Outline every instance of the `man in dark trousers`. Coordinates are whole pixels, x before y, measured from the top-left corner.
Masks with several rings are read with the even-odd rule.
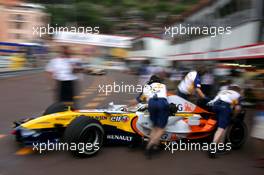
[[[56,101],[59,102],[73,102],[76,89],[76,83],[78,78],[75,74],[75,71],[76,67],[71,58],[69,48],[66,46],[62,46],[60,52],[60,56],[50,60],[46,67],[46,71],[51,79],[55,80],[56,84]]]

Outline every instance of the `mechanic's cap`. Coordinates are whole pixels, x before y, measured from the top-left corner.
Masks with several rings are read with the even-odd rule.
[[[208,71],[206,67],[203,65],[197,65],[196,67],[196,71],[200,74],[204,74]]]
[[[240,93],[242,89],[241,88],[238,84],[231,84],[230,86],[229,84],[229,89],[232,90],[236,91]]]
[[[161,83],[161,81],[160,77],[156,75],[152,75],[150,78],[149,82],[148,83],[149,85],[153,83]]]

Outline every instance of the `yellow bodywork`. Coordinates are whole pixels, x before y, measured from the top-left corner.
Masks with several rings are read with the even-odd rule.
[[[86,116],[92,118],[98,119],[101,123],[103,125],[108,125],[116,127],[121,130],[133,133],[135,133],[131,126],[131,123],[132,119],[136,117],[136,113],[109,113],[101,111],[99,112],[86,112],[74,111],[68,110],[68,111],[51,114],[39,117],[26,122],[20,125],[24,128],[29,129],[46,129],[53,128],[59,125],[63,127],[67,127],[71,122],[71,121],[80,116]],[[122,118],[127,120],[115,121]]]

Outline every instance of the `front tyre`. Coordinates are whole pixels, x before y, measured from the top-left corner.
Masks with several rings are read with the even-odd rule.
[[[228,129],[226,135],[226,142],[231,144],[232,149],[238,149],[242,147],[246,141],[248,134],[248,130],[246,124],[242,121],[235,121],[237,122],[233,122]]]
[[[70,106],[73,111],[74,107],[70,105],[67,105],[63,102],[58,102],[56,103],[55,103],[51,105],[46,109],[42,115],[47,115],[59,112],[63,112],[68,110],[68,106]]]
[[[76,146],[76,150],[70,150],[75,156],[80,157],[90,157],[98,153],[102,146],[104,137],[104,132],[103,128],[101,124],[98,120],[84,116],[80,116],[72,121],[68,126],[65,131],[63,139],[65,142],[69,144],[69,146],[74,145]]]

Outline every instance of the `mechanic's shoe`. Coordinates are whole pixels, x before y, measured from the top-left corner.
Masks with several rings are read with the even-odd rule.
[[[207,153],[209,158],[214,159],[216,158],[216,153],[214,153],[210,150],[209,149]]]
[[[147,146],[145,149],[145,154],[146,158],[150,160],[152,158],[153,150],[153,146],[155,145],[149,145],[151,146]]]

